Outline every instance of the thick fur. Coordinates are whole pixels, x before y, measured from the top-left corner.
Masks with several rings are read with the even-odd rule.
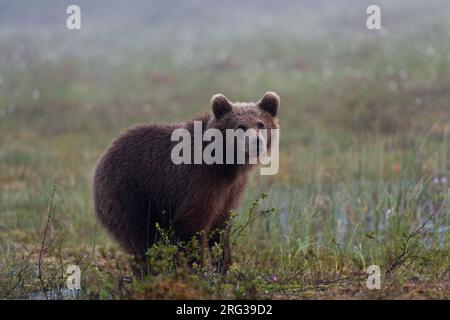
[[[244,191],[252,165],[186,164],[176,165],[171,161],[171,149],[177,143],[170,140],[174,129],[183,128],[190,130],[193,136],[194,120],[203,121],[203,131],[208,128],[231,129],[243,124],[249,128],[256,128],[262,121],[267,129],[278,127],[276,116],[280,99],[273,93],[268,93],[258,103],[231,103],[222,95],[215,95],[212,100],[213,114],[201,114],[190,121],[171,124],[153,124],[137,126],[128,130],[116,139],[99,160],[94,174],[93,191],[95,211],[100,221],[125,250],[139,258],[144,258],[147,250],[158,238],[154,223],[159,223],[163,227],[171,227],[179,239],[188,240],[202,230],[207,232],[222,227],[229,218],[230,211],[237,208]],[[230,263],[230,255],[229,248],[224,248],[224,261],[226,269]]]

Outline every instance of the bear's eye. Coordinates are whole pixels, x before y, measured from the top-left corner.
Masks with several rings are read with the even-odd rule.
[[[264,123],[260,122],[257,122],[257,127],[258,129],[262,129],[265,128],[265,127]]]
[[[241,124],[242,125],[239,125],[235,128],[238,129],[242,129],[244,131],[248,130],[247,129],[247,127],[246,126]]]

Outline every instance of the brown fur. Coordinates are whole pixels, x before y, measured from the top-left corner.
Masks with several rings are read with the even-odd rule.
[[[145,257],[145,251],[157,240],[156,222],[165,227],[172,227],[177,237],[182,240],[187,240],[203,229],[207,232],[220,227],[229,219],[230,211],[237,208],[246,185],[251,165],[225,165],[187,164],[175,165],[170,158],[172,148],[176,142],[171,142],[171,134],[175,128],[186,128],[193,133],[193,120],[203,121],[203,131],[208,128],[229,129],[241,125],[251,128],[256,128],[258,122],[262,122],[267,129],[278,127],[276,118],[279,102],[278,95],[268,92],[258,103],[231,103],[222,95],[215,95],[212,100],[213,114],[203,114],[187,122],[168,124],[153,124],[137,126],[128,130],[116,139],[99,160],[94,174],[93,189],[95,211],[100,221],[126,251],[140,258]],[[225,269],[230,265],[229,247],[225,246],[224,255]]]

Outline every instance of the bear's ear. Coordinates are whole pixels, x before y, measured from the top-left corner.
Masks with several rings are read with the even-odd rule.
[[[220,94],[217,94],[212,97],[211,102],[213,112],[215,117],[218,119],[222,118],[225,114],[231,111],[233,107],[231,103],[224,95]]]
[[[274,117],[277,116],[280,104],[280,99],[278,95],[274,92],[266,92],[264,96],[257,102],[257,104],[260,108],[269,113]]]

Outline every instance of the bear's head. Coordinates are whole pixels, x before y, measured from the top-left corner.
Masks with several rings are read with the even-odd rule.
[[[229,148],[233,148],[235,161],[239,161],[236,157],[241,151],[245,156],[245,163],[249,163],[249,159],[254,158],[259,162],[259,157],[266,154],[270,151],[273,129],[279,129],[277,116],[280,106],[280,98],[275,92],[267,92],[257,103],[231,102],[222,94],[217,94],[212,97],[211,101],[213,116],[208,124],[208,128],[214,128],[219,130],[224,134],[227,148],[225,152],[230,152]],[[238,138],[244,137],[240,141],[244,143],[237,142]],[[234,137],[228,133],[233,132]]]

